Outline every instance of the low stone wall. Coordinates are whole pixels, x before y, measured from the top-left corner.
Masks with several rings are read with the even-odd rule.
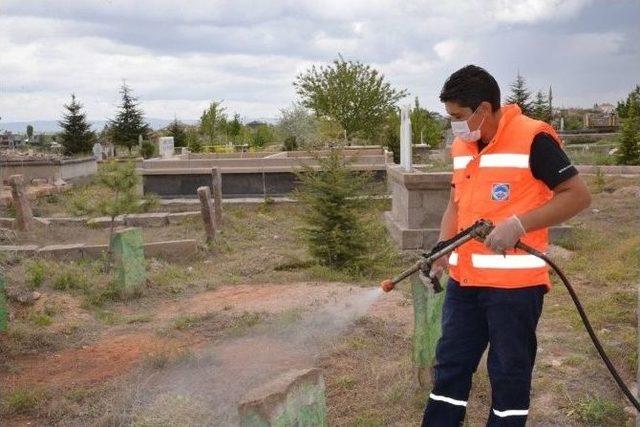
[[[97,161],[92,157],[85,157],[81,158],[57,160],[4,161],[0,161],[0,182],[8,182],[9,177],[13,175],[24,175],[25,182],[29,183],[35,179],[42,179],[51,184],[61,181],[68,181],[72,182],[81,180],[89,177],[97,173]]]
[[[299,183],[296,174],[286,170],[289,168],[267,170],[263,173],[254,169],[246,170],[235,168],[222,172],[222,195],[227,198],[250,197],[261,196],[265,194],[269,196],[281,196],[291,193]],[[201,186],[211,186],[211,169],[204,168],[186,169],[141,170],[143,181],[144,194],[153,193],[164,198],[189,197],[196,197],[196,189]],[[374,180],[383,181],[386,175],[385,171],[373,168],[357,166],[353,169],[373,171]]]
[[[600,173],[608,175],[640,175],[640,166],[630,165],[576,165],[576,167],[581,174],[593,174]]]
[[[67,244],[42,246],[32,245],[0,245],[0,252],[24,256],[31,256],[63,260],[94,259],[104,255],[108,252],[109,245],[90,245],[80,243],[76,244]],[[197,242],[193,239],[156,242],[144,243],[144,253],[146,257],[156,257],[165,259],[171,261],[183,260],[195,255],[197,250]]]
[[[159,227],[171,224],[178,224],[186,219],[196,219],[200,217],[200,211],[188,211],[171,213],[165,212],[133,214],[122,215],[115,218],[113,223],[117,226],[142,227]],[[86,226],[94,228],[107,228],[111,226],[111,217],[100,217],[90,218],[85,216],[83,217],[58,217],[44,218],[34,217],[35,220],[42,225],[62,226]],[[16,221],[14,218],[0,218],[0,227],[9,228],[14,228]]]

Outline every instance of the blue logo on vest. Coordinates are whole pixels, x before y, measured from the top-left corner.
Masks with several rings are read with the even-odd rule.
[[[505,183],[496,183],[492,185],[492,191],[491,196],[492,200],[500,201],[504,201],[508,199],[510,191],[510,185]]]

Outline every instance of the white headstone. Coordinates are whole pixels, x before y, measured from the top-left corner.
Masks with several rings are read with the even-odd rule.
[[[562,116],[560,119],[560,131],[564,131],[564,126],[565,126],[564,122],[564,118]]]
[[[410,105],[406,105],[401,108],[400,140],[400,164],[403,169],[409,173],[412,169],[412,156],[410,110]]]
[[[159,154],[161,158],[169,158],[173,157],[174,153],[174,137],[160,137],[158,143]]]
[[[103,147],[102,146],[99,142],[95,142],[93,145],[92,149],[93,155],[96,160],[102,160]]]

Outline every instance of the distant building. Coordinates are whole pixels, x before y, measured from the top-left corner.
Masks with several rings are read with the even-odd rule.
[[[15,148],[23,144],[24,139],[22,135],[16,134],[9,131],[5,131],[4,133],[0,133],[0,147]]]
[[[252,129],[254,129],[266,124],[267,123],[255,120],[246,124],[246,126]]]
[[[601,129],[603,130],[608,129],[614,131],[619,128],[619,122],[616,109],[611,103],[604,103],[600,104],[595,104],[592,111],[584,114],[584,127],[592,129]]]

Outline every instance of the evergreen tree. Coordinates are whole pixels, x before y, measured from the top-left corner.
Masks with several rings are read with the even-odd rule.
[[[636,103],[640,102],[640,85],[637,85],[633,91],[628,95],[626,100],[620,101],[618,102],[616,110],[620,119],[626,118],[628,114],[628,110],[631,103],[636,102]]]
[[[534,100],[531,106],[531,117],[540,120],[544,121],[548,123],[551,121],[551,111],[549,107],[549,100],[543,95],[542,91],[538,91]]]
[[[56,139],[60,142],[64,149],[64,154],[69,155],[84,153],[90,153],[96,137],[94,132],[91,130],[91,126],[86,120],[86,114],[82,112],[82,105],[76,99],[75,95],[71,94],[71,104],[63,105],[67,112],[64,116],[63,120],[59,121],[59,126],[63,129]]]
[[[26,134],[29,141],[31,142],[33,135],[34,130],[33,126],[29,124],[26,128]]]
[[[122,145],[128,148],[130,154],[132,147],[138,144],[139,136],[146,138],[151,131],[150,127],[144,120],[144,114],[130,88],[123,82],[120,91],[123,100],[115,119],[109,121],[112,129],[112,136],[114,144]]]
[[[619,137],[617,156],[617,164],[640,165],[640,98],[632,92],[627,99],[625,106],[625,118],[622,119],[621,130]]]
[[[506,98],[506,103],[511,104],[515,104],[519,105],[523,113],[530,116],[532,108],[530,99],[531,95],[529,91],[526,86],[526,82],[523,76],[518,72],[517,77],[515,82],[511,84],[511,94]]]
[[[238,113],[235,113],[232,120],[228,122],[227,127],[227,133],[233,142],[237,142],[238,138],[240,135],[242,129],[242,125],[240,121],[240,117]]]
[[[304,166],[302,172],[298,174],[302,185],[296,193],[304,208],[303,217],[305,225],[301,230],[310,253],[319,264],[335,269],[356,271],[363,267],[363,259],[367,254],[367,239],[363,224],[359,214],[368,202],[360,197],[371,180],[371,174],[349,170],[343,151],[338,149],[331,149],[328,156],[319,158],[320,170],[315,170],[309,166]]]
[[[174,147],[187,147],[187,135],[184,124],[183,124],[175,118],[166,128],[168,136],[172,136],[174,139]]]

